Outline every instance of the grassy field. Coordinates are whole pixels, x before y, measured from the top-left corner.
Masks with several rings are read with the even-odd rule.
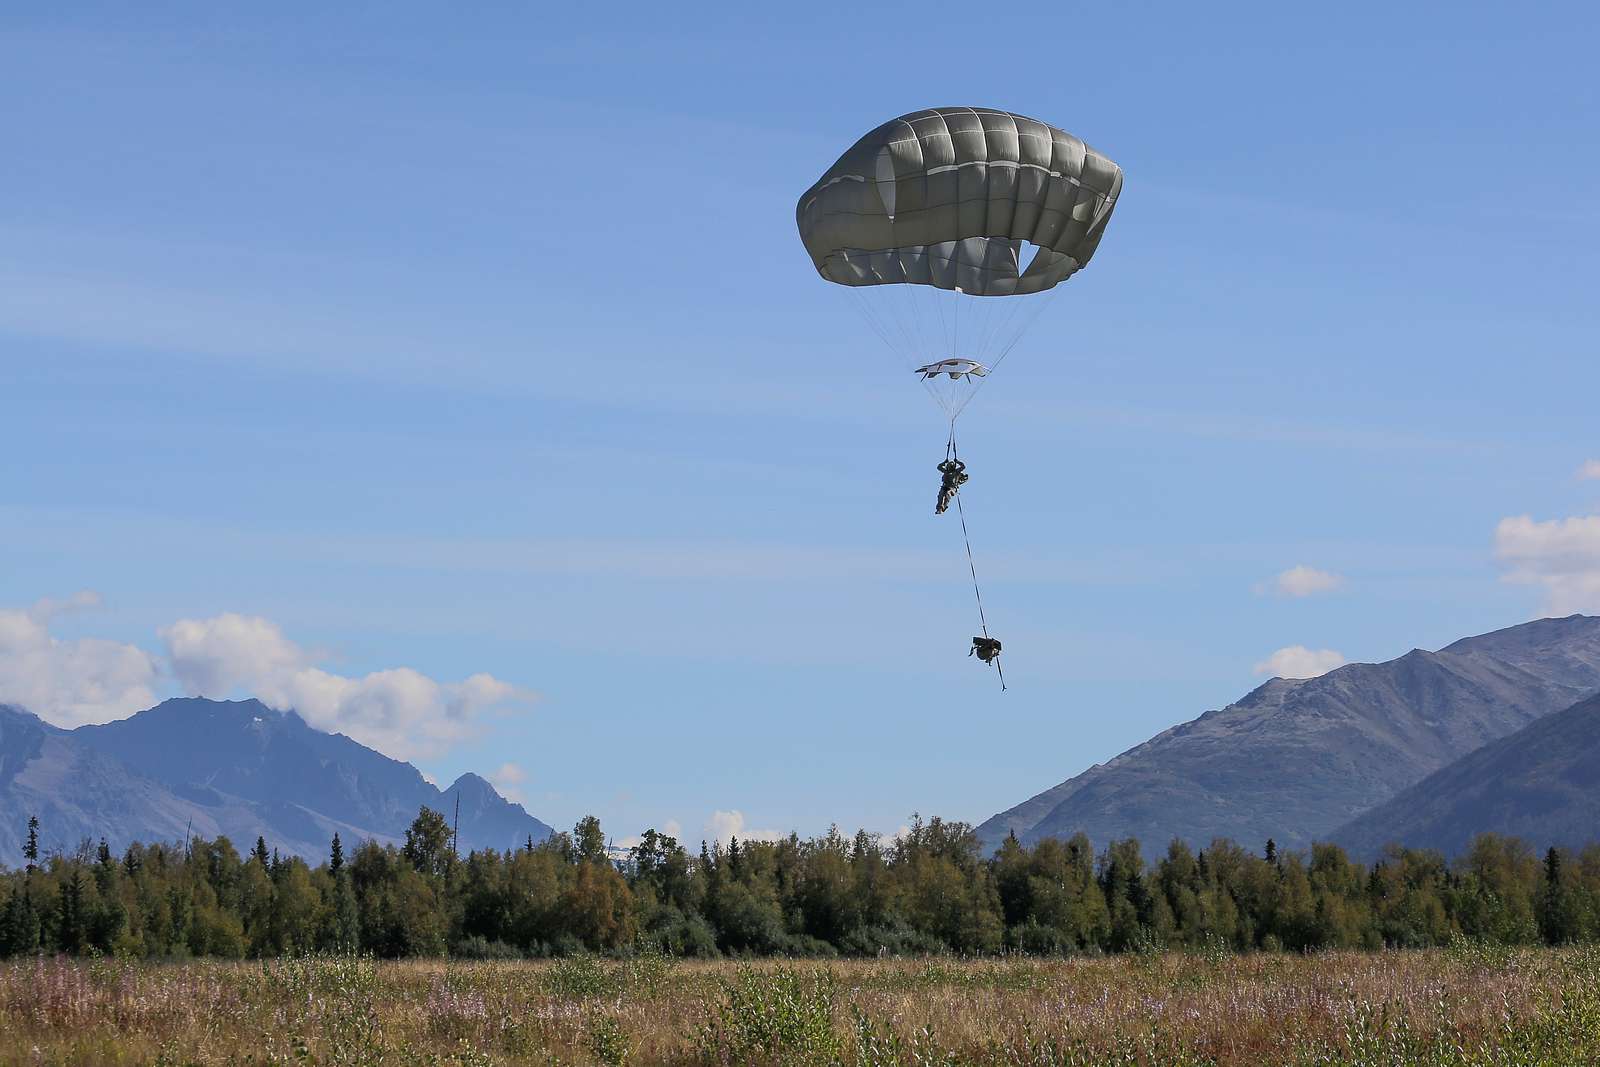
[[[1600,1062],[1600,950],[1511,950],[1467,947],[1410,953],[1228,956],[1177,955],[1046,961],[883,960],[820,963],[690,964],[657,958],[511,963],[401,962],[335,959],[157,965],[57,959],[14,961],[0,967],[0,1062],[20,1064],[829,1064],[889,1065],[1308,1064],[1568,1065]]]

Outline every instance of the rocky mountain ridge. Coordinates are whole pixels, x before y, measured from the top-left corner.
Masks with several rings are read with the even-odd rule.
[[[1436,652],[1417,650],[1382,664],[1349,664],[1312,680],[1272,679],[1229,706],[1205,713],[992,817],[979,827],[980,838],[992,849],[1013,832],[1024,842],[1085,832],[1098,844],[1132,836],[1156,850],[1177,836],[1200,848],[1219,835],[1253,845],[1272,837],[1283,847],[1299,847],[1324,836],[1468,753],[1600,692],[1600,618],[1544,619],[1456,642]]]
[[[20,863],[23,829],[30,814],[40,817],[46,847],[74,849],[82,839],[105,839],[116,849],[132,842],[226,835],[243,849],[260,836],[281,851],[319,861],[335,831],[349,844],[370,838],[385,843],[402,841],[405,828],[424,804],[451,817],[460,798],[460,848],[510,847],[549,836],[551,828],[496,792],[482,777],[468,773],[442,791],[408,763],[389,758],[345,736],[313,729],[292,711],[279,712],[254,700],[174,699],[120,721],[62,730],[17,707],[0,706],[0,864]]]

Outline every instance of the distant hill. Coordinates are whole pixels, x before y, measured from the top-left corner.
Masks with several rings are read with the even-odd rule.
[[[72,849],[82,838],[105,838],[117,849],[132,841],[181,841],[187,831],[206,838],[226,833],[242,850],[261,836],[280,851],[318,861],[335,831],[350,845],[367,838],[397,843],[422,805],[452,816],[460,796],[460,848],[509,847],[550,836],[551,828],[499,794],[483,778],[467,773],[443,792],[425,780],[414,766],[385,756],[346,737],[313,729],[293,712],[278,712],[256,701],[176,699],[113,723],[61,730],[16,707],[0,706],[0,864],[20,863],[22,829],[30,813],[39,815],[47,845]]]
[[[1178,836],[1199,847],[1222,835],[1253,846],[1271,837],[1284,847],[1302,847],[1472,751],[1600,691],[1600,618],[1575,616],[1538,621],[1459,641],[1435,653],[1417,650],[1382,664],[1351,664],[1311,680],[1272,679],[1229,707],[1205,713],[989,819],[979,829],[980,838],[992,849],[1012,831],[1025,843],[1084,831],[1098,844],[1133,835],[1153,851]]]
[[[1488,831],[1522,837],[1538,849],[1551,845],[1578,847],[1600,839],[1600,696],[1540,719],[1509,736],[1483,746],[1422,780],[1329,835],[1353,854],[1371,860],[1390,842],[1460,854],[1475,834]]]

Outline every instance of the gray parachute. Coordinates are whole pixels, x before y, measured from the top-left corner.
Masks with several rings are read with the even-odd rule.
[[[1069,133],[1030,118],[985,108],[934,108],[893,119],[864,136],[801,196],[797,208],[797,228],[817,270],[828,281],[852,287],[898,284],[924,285],[972,296],[1022,295],[1050,290],[1088,263],[1099,243],[1123,184],[1122,168]],[[1024,270],[1023,243],[1038,249]]]

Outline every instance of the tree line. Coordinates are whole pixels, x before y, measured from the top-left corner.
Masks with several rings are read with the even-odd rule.
[[[969,824],[915,818],[908,832],[889,841],[867,833],[701,845],[697,853],[651,829],[620,859],[592,816],[546,841],[457,855],[445,817],[424,807],[398,846],[366,841],[348,850],[336,833],[320,865],[280,854],[261,839],[243,856],[227,838],[129,846],[119,857],[104,841],[40,858],[37,820],[29,820],[22,869],[0,872],[0,956],[51,952],[129,957],[258,957],[318,951],[406,956],[527,957],[650,949],[682,957],[922,954],[1092,954],[1189,948],[1243,951],[1437,946],[1461,937],[1510,944],[1600,941],[1600,845],[1537,854],[1519,839],[1483,833],[1453,862],[1436,851],[1392,848],[1370,866],[1354,861],[1335,844],[1254,853],[1222,838],[1198,851],[1175,839],[1157,861],[1147,861],[1137,840],[1116,841],[1098,853],[1085,835],[1024,846],[1013,837],[987,857]]]

